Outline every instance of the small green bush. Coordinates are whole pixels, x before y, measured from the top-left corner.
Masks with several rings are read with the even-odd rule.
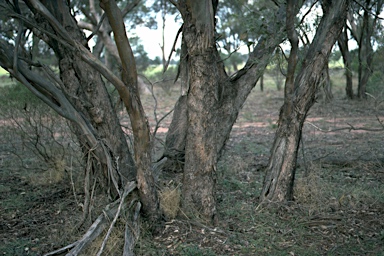
[[[375,71],[371,76],[368,82],[366,90],[369,93],[373,95],[377,95],[383,91],[384,87],[384,75],[383,73],[379,71]]]

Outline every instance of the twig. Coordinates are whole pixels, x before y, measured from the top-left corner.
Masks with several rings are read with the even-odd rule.
[[[73,170],[72,157],[71,155],[71,159],[70,174],[70,179],[72,188],[75,201],[77,206],[79,206],[79,201],[78,203],[76,192],[74,183],[73,178]]]
[[[104,151],[105,155],[105,156],[107,159],[107,161],[108,175],[112,181],[114,186],[120,197],[121,197],[121,193],[119,189],[118,183],[116,179],[114,170],[111,157],[109,153],[105,144],[101,141],[100,142],[100,143]]]
[[[75,242],[69,245],[55,251],[43,255],[48,256],[60,254],[71,249],[71,251],[65,255],[68,256],[74,256],[79,255],[80,252],[91,242],[105,229],[108,217],[115,214],[116,210],[116,201],[105,207],[105,211],[95,220],[91,226],[83,236],[82,238]]]
[[[80,229],[80,228],[85,222],[89,214],[90,205],[91,199],[90,191],[91,169],[91,154],[92,153],[88,152],[87,164],[85,172],[84,183],[84,197],[83,210],[83,214],[82,218],[79,223],[76,227],[76,229]]]
[[[374,13],[365,6],[363,5],[358,1],[354,0],[353,2],[357,3],[357,4],[367,12],[374,16],[376,19],[384,20],[384,18],[380,17],[379,15]]]
[[[101,247],[98,253],[97,252],[97,256],[100,256],[102,253],[109,237],[116,222],[120,214],[121,209],[124,203],[126,196],[136,188],[136,185],[134,181],[133,181],[125,185],[124,191],[120,199],[120,202],[117,211],[113,220],[104,239]]]
[[[308,15],[309,15],[312,10],[312,9],[318,2],[319,1],[314,1],[306,13],[304,14],[299,23],[301,25],[304,21],[307,16]]]
[[[348,123],[349,127],[345,127],[334,129],[330,129],[326,130],[321,128],[310,122],[305,122],[308,124],[312,126],[319,131],[326,133],[339,131],[344,130],[352,131],[353,130],[357,131],[359,130],[375,132],[382,131],[384,130],[384,125],[383,126],[382,121],[379,121],[379,122],[383,127],[383,128],[371,128],[355,127],[352,125]]]
[[[219,229],[209,227],[199,222],[195,221],[187,221],[191,224],[199,227],[204,228],[210,231],[211,232],[219,233],[222,234],[227,235],[227,233],[221,230],[217,230]]]
[[[157,98],[154,92],[153,87],[153,83],[147,77],[143,76],[144,79],[150,84],[150,88],[151,94],[155,102],[154,109],[154,116],[156,124],[154,130],[153,135],[151,136],[156,137],[157,129],[160,127],[160,123],[169,115],[174,111],[174,108],[173,108],[162,117],[159,119],[158,120],[157,113],[157,107],[158,103],[157,102]]]
[[[132,225],[134,226],[130,227],[130,226],[128,222],[126,222],[125,229],[125,238],[123,256],[132,256],[134,255],[133,251],[135,243],[135,241],[139,236],[140,230],[138,224],[138,219],[140,216],[141,203],[137,201],[135,212],[133,217],[133,221]],[[133,232],[129,232],[130,228]]]
[[[91,35],[86,38],[87,41],[89,41],[99,30],[106,16],[106,13],[104,12],[101,17],[99,23],[98,23],[96,28],[92,31]]]
[[[376,118],[380,124],[383,128],[384,130],[384,125],[383,120],[382,122],[376,114]]]
[[[44,256],[58,255],[63,253],[69,250],[78,245],[79,241],[77,241],[71,244],[54,251],[44,254]]]
[[[163,73],[165,73],[167,69],[170,62],[170,60],[174,51],[175,53],[176,51],[175,47],[179,36],[182,31],[183,27],[183,24],[179,29],[176,36],[170,53],[167,61],[165,64],[164,68]]]

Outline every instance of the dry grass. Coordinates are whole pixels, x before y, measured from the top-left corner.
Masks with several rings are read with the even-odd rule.
[[[303,133],[306,160],[309,164],[308,175],[304,176],[303,170],[298,168],[295,189],[295,202],[272,209],[258,207],[258,199],[264,175],[264,168],[268,159],[275,129],[272,124],[277,120],[278,110],[282,103],[282,92],[276,92],[273,85],[266,87],[264,93],[260,93],[258,88],[251,94],[234,128],[218,167],[217,198],[218,224],[211,227],[185,220],[176,219],[180,201],[179,187],[162,180],[166,186],[160,191],[161,207],[168,220],[162,233],[154,237],[143,224],[142,236],[136,248],[136,255],[330,255],[381,255],[384,247],[384,192],[382,188],[384,179],[383,148],[383,133],[353,132],[322,133],[309,126],[304,126]],[[1,227],[4,232],[0,232],[0,253],[7,255],[41,255],[75,241],[84,233],[73,230],[82,213],[75,201],[69,181],[61,183],[63,167],[72,164],[67,160],[57,162],[44,172],[21,169],[17,169],[15,164],[7,170],[4,164],[12,161],[11,156],[2,154],[4,160],[0,173],[1,205],[0,209]],[[313,118],[313,123],[323,128],[344,126],[348,123],[362,125],[378,124],[369,109],[369,102],[347,101],[335,94],[335,101],[328,105],[318,104],[312,109],[309,118]],[[124,220],[119,220],[110,237],[104,255],[119,255],[123,246]],[[169,99],[164,92],[159,97],[158,114],[163,114],[173,107],[178,92],[177,87]],[[104,236],[100,236],[84,255],[95,255],[100,248]],[[146,105],[151,125],[154,124],[152,101]],[[96,208],[104,205],[98,193],[94,198]],[[333,163],[333,159],[342,160],[349,165]],[[74,177],[82,178],[74,165]],[[80,203],[82,187],[77,188]],[[169,174],[169,180],[175,180],[174,174]],[[164,123],[165,128],[170,121],[170,117]],[[344,88],[334,88],[339,90],[343,93]],[[28,154],[24,159],[32,158]],[[298,163],[303,166],[301,158]],[[382,113],[382,108],[377,111]]]
[[[309,167],[307,172],[302,176],[296,179],[295,183],[294,192],[294,196],[297,203],[305,205],[308,211],[308,215],[312,215],[319,212],[325,211],[329,209],[339,209],[338,202],[334,194],[334,189],[332,186],[332,184],[321,178],[321,166],[318,164],[311,164]]]
[[[177,215],[179,211],[181,193],[179,188],[177,187],[173,188],[169,188],[165,187],[167,188],[162,189],[159,194],[160,202],[160,206],[166,218],[170,220],[170,219],[174,219]]]
[[[124,244],[125,224],[120,220],[119,220],[114,227],[110,235],[104,248],[102,256],[103,255],[120,255],[123,250]],[[108,229],[106,229],[103,233],[96,238],[92,243],[84,252],[80,254],[81,256],[96,255],[99,251],[100,249]]]

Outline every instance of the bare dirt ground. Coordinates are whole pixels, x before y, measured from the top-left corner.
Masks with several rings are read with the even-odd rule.
[[[370,97],[365,101],[345,100],[342,92],[336,93],[333,101],[329,103],[319,101],[311,110],[303,129],[303,138],[299,156],[295,187],[295,201],[289,204],[266,207],[257,203],[272,143],[280,106],[283,101],[283,94],[271,89],[264,92],[254,91],[245,105],[233,130],[218,167],[217,201],[218,222],[216,226],[208,226],[195,220],[175,219],[167,220],[164,231],[159,236],[151,236],[144,228],[136,251],[137,255],[384,255],[384,125],[384,102]],[[82,213],[78,203],[82,198],[81,189],[76,190],[76,198],[68,178],[56,183],[42,185],[31,181],[23,170],[14,170],[6,166],[7,153],[1,152],[0,181],[0,253],[4,255],[40,255],[71,243],[84,232],[72,230]],[[158,101],[158,113],[164,114],[171,109],[178,93],[172,92],[169,100]],[[167,183],[178,180],[177,174],[166,174]],[[164,130],[159,129],[159,137],[164,139],[164,132],[170,119],[164,121]],[[112,248],[104,255],[115,255]],[[153,115],[149,112],[149,120],[153,125]],[[113,242],[117,244],[121,237],[117,236]]]

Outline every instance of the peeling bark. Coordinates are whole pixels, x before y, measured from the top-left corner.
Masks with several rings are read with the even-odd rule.
[[[166,154],[174,153],[173,159],[177,159],[177,154],[181,155],[185,152],[185,158],[183,188],[183,208],[192,215],[196,215],[210,222],[215,219],[215,204],[216,164],[245,100],[262,74],[278,44],[282,42],[285,36],[283,32],[284,28],[281,24],[285,14],[284,8],[280,8],[276,13],[276,19],[269,26],[270,35],[260,39],[250,56],[244,68],[231,77],[225,73],[224,66],[218,54],[215,43],[208,47],[199,45],[199,42],[210,42],[210,39],[200,39],[196,37],[209,36],[211,29],[207,28],[206,34],[201,19],[199,25],[195,25],[193,17],[190,13],[196,11],[207,11],[211,10],[200,4],[201,10],[196,6],[190,9],[187,1],[179,1],[177,7],[182,15],[184,21],[183,30],[183,43],[186,55],[181,59],[181,70],[187,71],[188,77],[182,77],[186,84],[183,88],[189,88],[186,102],[179,100],[180,105],[175,107],[186,109],[188,119],[181,119],[189,129],[178,129],[177,125],[171,126],[169,132],[172,136],[167,139],[167,145],[171,138],[175,140],[182,141],[185,137],[185,151],[183,149],[183,143],[178,143],[181,147],[172,152],[166,151]],[[211,19],[206,18],[206,25],[211,24]],[[180,115],[174,115],[174,120],[179,119]],[[175,165],[181,163],[174,160]],[[182,112],[175,109],[175,113]],[[200,17],[206,17],[204,13]]]

